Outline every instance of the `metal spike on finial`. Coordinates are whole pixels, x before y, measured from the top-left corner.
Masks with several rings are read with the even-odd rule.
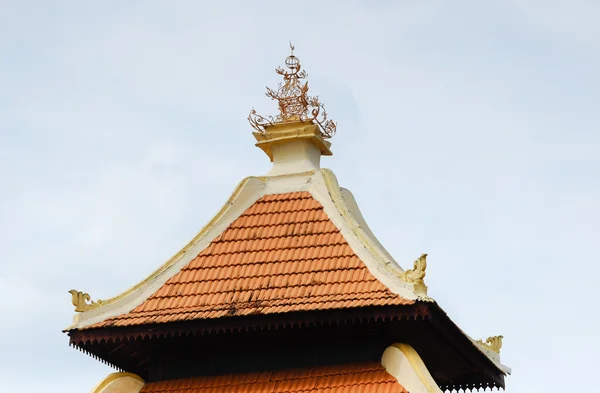
[[[319,127],[323,138],[330,138],[336,133],[336,124],[327,118],[327,113],[323,104],[319,102],[318,96],[308,96],[308,82],[301,83],[301,80],[307,77],[306,71],[301,70],[301,65],[299,60],[294,54],[295,46],[290,42],[291,54],[285,59],[285,64],[289,71],[287,71],[280,67],[276,68],[276,73],[283,77],[283,82],[279,83],[277,90],[274,90],[267,87],[266,95],[272,99],[278,101],[279,115],[275,116],[264,116],[260,115],[253,109],[250,113],[248,119],[252,127],[259,132],[264,133],[266,127],[276,124],[295,122],[315,122]]]

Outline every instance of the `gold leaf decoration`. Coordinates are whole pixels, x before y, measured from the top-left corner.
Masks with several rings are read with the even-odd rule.
[[[98,307],[103,301],[91,301],[91,296],[87,293],[73,289],[69,291],[72,297],[72,303],[75,307],[75,312],[83,312]]]
[[[500,335],[498,336],[494,336],[488,337],[483,343],[483,340],[478,340],[477,343],[478,343],[484,347],[493,351],[500,354],[500,350],[502,346],[502,341],[503,337],[504,336]]]
[[[319,102],[318,96],[308,96],[309,87],[307,82],[301,83],[307,76],[306,72],[301,69],[301,65],[299,60],[294,54],[294,47],[290,42],[291,54],[286,58],[285,63],[289,71],[287,71],[280,67],[276,69],[276,73],[283,77],[283,82],[279,83],[278,88],[275,90],[267,87],[266,95],[272,99],[278,101],[279,115],[275,116],[265,116],[258,114],[253,108],[248,118],[252,127],[261,133],[265,133],[265,128],[272,125],[298,121],[307,122],[313,122],[318,125],[323,138],[330,138],[336,133],[336,124],[331,120],[329,120],[323,104]]]
[[[422,254],[414,263],[413,268],[400,273],[400,278],[405,282],[424,285],[424,278],[426,274],[427,263],[426,260],[427,254]]]

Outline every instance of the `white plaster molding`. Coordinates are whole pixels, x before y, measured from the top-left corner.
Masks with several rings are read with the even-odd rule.
[[[142,303],[164,284],[167,280],[177,273],[209,245],[211,241],[219,235],[263,194],[264,182],[259,178],[245,178],[236,189],[228,201],[221,210],[200,232],[189,244],[145,280],[126,292],[112,299],[106,301],[101,306],[75,315],[73,324],[67,330],[86,327],[112,317],[126,313]]]
[[[341,194],[351,214],[356,220],[361,228],[362,228],[373,244],[389,261],[395,263],[400,270],[403,270],[400,265],[396,262],[389,252],[385,249],[378,239],[373,233],[363,216],[357,203],[352,193],[347,189],[340,187]]]
[[[419,355],[410,345],[404,344],[394,344],[386,349],[383,354],[381,359],[381,363],[388,373],[392,375],[405,389],[411,393],[444,393],[437,385]]]
[[[271,151],[273,158],[273,166],[267,176],[274,176],[299,173],[317,170],[320,168],[321,150],[309,139],[295,139],[291,140],[287,140],[283,143],[272,144]]]
[[[320,169],[312,178],[310,192],[316,200],[322,204],[327,215],[340,231],[351,248],[362,261],[373,276],[393,292],[407,299],[414,300],[419,298],[413,289],[414,284],[408,283],[400,279],[399,274],[402,270],[399,265],[383,247],[374,237],[364,222],[363,216],[357,217],[352,213],[357,212],[358,206],[348,206],[332,171],[325,169]],[[422,300],[430,300],[429,298],[421,297]]]
[[[92,389],[91,393],[139,393],[139,392],[145,384],[142,378],[134,374],[123,372],[109,374],[97,385]]]

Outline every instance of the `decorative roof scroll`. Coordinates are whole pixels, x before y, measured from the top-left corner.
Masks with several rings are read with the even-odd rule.
[[[324,138],[330,138],[336,133],[336,124],[327,118],[327,113],[323,104],[319,102],[318,96],[310,96],[307,94],[309,89],[307,81],[303,83],[301,81],[307,77],[306,71],[301,70],[301,65],[299,59],[293,54],[294,46],[290,44],[291,50],[291,54],[286,58],[285,62],[288,72],[279,66],[275,72],[283,77],[283,82],[279,83],[277,91],[267,87],[266,95],[272,99],[278,101],[279,113],[277,116],[264,116],[257,113],[254,108],[250,113],[248,119],[252,127],[261,133],[265,132],[265,127],[277,124],[299,121],[313,121],[317,123]]]
[[[502,346],[502,342],[503,336],[499,335],[501,336],[496,336],[488,337],[485,341],[481,340],[476,341],[477,343],[483,347],[493,351],[500,354],[500,350]]]
[[[75,308],[75,312],[83,312],[95,308],[99,306],[104,302],[100,300],[98,301],[91,301],[91,296],[87,293],[73,289],[68,292],[72,295],[72,303]]]
[[[400,273],[400,277],[403,281],[411,283],[420,284],[424,284],[424,278],[426,274],[427,263],[426,260],[427,254],[422,254],[414,263],[413,268]]]
[[[399,273],[399,278],[405,282],[409,283],[414,285],[413,289],[423,300],[427,299],[427,287],[424,282],[424,278],[426,275],[427,262],[426,261],[427,254],[423,254],[413,263],[413,268]]]

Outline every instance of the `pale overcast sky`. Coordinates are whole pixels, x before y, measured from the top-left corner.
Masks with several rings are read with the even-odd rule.
[[[310,78],[311,92],[320,96],[339,129],[332,141],[334,155],[321,163],[335,172],[341,185],[352,191],[373,231],[399,263],[406,267],[422,252],[430,253],[427,279],[431,294],[459,326],[475,338],[503,334],[502,362],[514,369],[507,382],[507,393],[597,393],[597,355],[600,350],[598,287],[600,243],[600,3],[596,1],[300,1],[105,1],[97,2],[0,0],[0,246],[2,250],[0,281],[0,391],[4,393],[86,393],[112,369],[69,347],[67,336],[60,331],[70,324],[74,312],[67,291],[74,288],[89,292],[95,299],[113,297],[141,280],[188,242],[224,203],[239,181],[247,176],[266,174],[271,164],[254,143],[246,117],[253,106],[265,113],[276,109],[264,95],[264,87],[279,82],[273,69],[284,62],[290,39]]]

